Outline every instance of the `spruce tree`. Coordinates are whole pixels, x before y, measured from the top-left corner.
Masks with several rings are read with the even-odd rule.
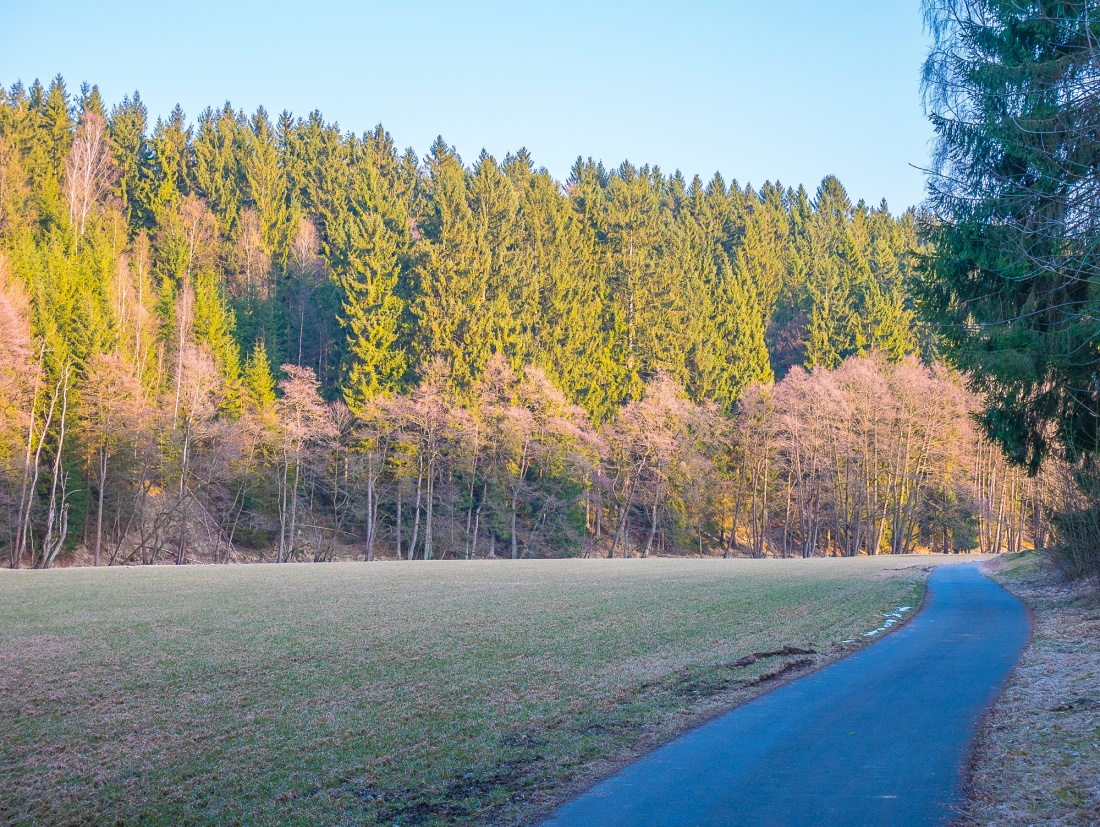
[[[220,231],[227,235],[236,224],[239,213],[244,201],[244,174],[245,148],[249,143],[250,130],[243,113],[235,113],[227,102],[222,109],[216,112],[209,108],[199,115],[198,128],[191,146],[193,165],[190,171],[196,190],[205,200],[217,219]]]
[[[476,266],[481,272],[476,278],[485,282],[486,312],[489,318],[486,334],[490,351],[507,355],[515,368],[521,367],[527,360],[533,349],[526,336],[531,319],[520,311],[531,304],[526,295],[539,293],[538,272],[531,269],[529,255],[532,251],[523,244],[516,184],[522,186],[524,174],[522,162],[512,162],[513,178],[507,177],[491,156],[483,150],[469,177],[469,200],[476,233]]]
[[[252,403],[260,410],[270,410],[275,402],[275,382],[270,361],[263,339],[257,341],[246,360],[242,376],[242,381]]]
[[[163,221],[167,213],[175,209],[181,198],[190,192],[188,177],[191,160],[191,127],[187,125],[184,113],[177,103],[166,122],[158,118],[150,143],[151,150],[150,181],[147,189],[141,193],[146,202],[142,204],[143,214],[152,216],[157,224]]]
[[[430,359],[441,357],[450,366],[452,381],[460,388],[467,388],[487,361],[490,354],[491,305],[488,300],[488,271],[480,262],[476,223],[467,198],[466,175],[459,156],[439,137],[429,153],[424,212],[418,224],[423,237],[417,264],[417,283],[419,294],[416,311],[423,351],[420,359],[425,365]]]
[[[1094,2],[925,2],[934,44],[924,70],[926,102],[936,134],[935,167],[928,183],[933,214],[928,227],[933,247],[925,261],[922,303],[925,315],[941,323],[948,356],[971,376],[987,401],[983,421],[987,431],[1033,472],[1058,447],[1072,455],[1100,451],[1097,369],[1100,353],[1097,306],[1100,295],[1100,214],[1093,195],[1100,152],[1100,110],[1094,90],[1100,30]]]
[[[268,119],[266,112],[261,106],[252,118],[247,131],[242,131],[243,141],[240,151],[245,200],[256,208],[260,221],[261,233],[266,253],[279,263],[285,262],[294,228],[297,224],[296,210],[290,196],[287,179],[281,166],[275,132]]]
[[[124,97],[123,101],[112,109],[110,119],[110,139],[112,159],[118,171],[116,191],[125,211],[128,222],[132,228],[149,228],[152,223],[152,216],[145,214],[143,207],[148,200],[147,191],[151,152],[146,138],[147,120],[147,110],[136,90],[132,97]]]
[[[194,281],[195,291],[193,333],[196,340],[208,344],[220,373],[229,384],[235,383],[240,377],[240,347],[235,337],[235,317],[224,296],[216,275],[212,270],[204,270],[199,272]]]

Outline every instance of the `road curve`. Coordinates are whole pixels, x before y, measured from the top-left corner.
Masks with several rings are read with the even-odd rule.
[[[852,656],[780,688],[683,735],[560,807],[543,827],[563,827],[629,825],[633,827],[912,827],[944,824],[956,815],[953,805],[959,802],[963,763],[977,723],[1005,681],[1029,636],[1029,621],[1023,603],[979,572],[975,563],[940,566],[930,575],[928,596],[921,612],[902,628]]]

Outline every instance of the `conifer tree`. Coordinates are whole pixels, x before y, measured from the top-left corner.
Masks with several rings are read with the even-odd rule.
[[[1073,456],[1100,451],[1100,418],[1097,407],[1098,328],[1096,310],[1099,283],[1096,239],[1100,234],[1100,215],[1093,195],[1100,131],[1095,82],[1098,50],[1095,4],[1088,2],[1013,3],[1006,0],[979,0],[966,4],[946,1],[924,4],[934,43],[924,69],[926,101],[936,133],[936,166],[929,181],[934,220],[928,224],[934,246],[925,260],[922,300],[926,313],[943,323],[944,340],[953,361],[973,378],[988,400],[982,417],[987,431],[1033,472],[1060,446]]]
[[[395,390],[402,385],[410,365],[407,355],[399,346],[404,305],[396,292],[400,270],[401,239],[385,223],[378,214],[370,213],[356,216],[348,212],[345,224],[336,231],[347,234],[347,255],[336,275],[343,292],[341,322],[347,331],[348,362],[343,382],[344,396],[350,408],[356,410],[379,393]]]
[[[423,359],[441,357],[450,365],[452,380],[458,387],[467,388],[490,356],[488,274],[478,260],[477,229],[467,198],[465,174],[460,157],[439,137],[434,144],[429,155],[425,211],[420,226],[424,236],[417,268],[420,295],[416,313],[423,344]]]
[[[59,75],[53,79],[41,103],[40,109],[41,117],[40,122],[47,144],[49,161],[53,170],[60,170],[71,145],[73,137],[73,122],[70,99],[63,78]]]
[[[521,364],[532,349],[531,343],[526,341],[524,319],[516,312],[529,303],[524,296],[530,291],[538,291],[538,285],[526,264],[526,250],[521,247],[519,204],[516,188],[525,176],[524,162],[511,159],[512,173],[516,180],[507,178],[492,156],[483,150],[469,177],[469,202],[475,229],[477,279],[485,284],[485,310],[490,322],[486,331],[488,348],[493,352],[508,354],[516,365]]]
[[[243,113],[237,114],[228,103],[217,112],[209,108],[199,115],[198,128],[191,146],[194,161],[191,173],[196,192],[202,196],[215,215],[221,232],[226,235],[235,226],[244,201],[242,166],[245,160],[245,148],[248,144],[250,131]]]
[[[161,222],[166,211],[174,210],[181,198],[190,192],[188,177],[191,164],[191,127],[186,124],[184,113],[177,103],[166,122],[158,118],[150,143],[151,147],[150,184],[144,193],[143,214],[154,217],[157,224]]]
[[[242,377],[242,381],[252,403],[260,410],[268,410],[274,405],[276,384],[274,378],[270,361],[264,341],[260,339],[256,343],[246,359]]]
[[[265,111],[261,106],[251,120],[249,130],[242,132],[243,145],[240,150],[247,201],[255,207],[260,221],[261,236],[265,247],[265,253],[278,262],[285,262],[287,255],[293,228],[297,223],[297,215],[289,196],[286,177],[280,166],[279,152],[274,131]]]
[[[240,348],[234,336],[235,318],[225,299],[214,272],[205,269],[200,271],[194,281],[195,291],[193,334],[196,340],[207,344],[222,377],[230,386],[238,380],[240,373]]]
[[[345,400],[352,410],[361,411],[366,402],[380,393],[391,392],[403,386],[415,361],[410,351],[404,281],[410,240],[406,202],[395,184],[397,162],[391,139],[378,129],[361,144],[357,144],[345,202],[328,214],[329,261],[342,291],[340,321],[347,333],[342,385]]]
[[[642,391],[642,375],[649,368],[641,341],[648,333],[644,316],[649,300],[654,297],[657,249],[663,240],[660,211],[662,180],[658,170],[645,167],[638,169],[625,161],[609,179],[604,228],[607,244],[605,254],[615,302],[626,332],[623,357],[625,361],[629,385],[623,389],[624,398],[638,398]]]
[[[136,90],[132,97],[124,97],[123,101],[112,109],[110,119],[110,141],[112,158],[118,171],[116,191],[122,203],[128,223],[133,227],[149,227],[153,217],[142,213],[143,204],[148,201],[147,188],[151,152],[146,138],[147,120],[147,110]]]
[[[90,85],[85,81],[81,86],[78,107],[81,117],[85,113],[93,113],[106,121],[107,115],[106,109],[98,85]]]
[[[759,291],[751,276],[743,253],[739,253],[737,265],[731,268],[727,265],[720,269],[722,312],[718,312],[719,324],[717,333],[724,346],[722,350],[726,367],[726,377],[711,398],[726,412],[731,412],[745,387],[755,383],[770,383],[774,378],[765,341],[765,316],[758,302]]]

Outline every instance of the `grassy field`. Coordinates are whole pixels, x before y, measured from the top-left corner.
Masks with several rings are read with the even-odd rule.
[[[1049,827],[1093,827],[1100,823],[1100,598],[1091,584],[1064,584],[1034,553],[998,559],[994,578],[1025,600],[1033,611],[1033,639],[987,719],[978,740],[966,811],[959,827],[1028,827],[1039,824]]]
[[[699,720],[816,664],[840,657],[898,605],[919,605],[928,571],[944,557],[806,560],[603,560],[164,567],[0,572],[0,822],[7,824],[349,824],[524,823],[597,777]],[[749,658],[787,647],[816,651]]]

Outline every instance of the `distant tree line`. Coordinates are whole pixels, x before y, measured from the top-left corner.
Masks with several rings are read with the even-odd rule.
[[[0,535],[13,565],[49,566],[66,554],[98,563],[396,556],[416,558],[684,551],[765,554],[869,553],[1020,545],[1026,516],[1041,514],[1040,496],[968,424],[974,404],[955,377],[931,365],[935,346],[913,321],[915,216],[851,203],[837,179],[826,178],[815,195],[769,183],[758,190],[623,164],[614,171],[579,159],[563,185],[520,150],[499,162],[484,153],[469,167],[439,138],[423,160],[397,149],[382,127],[356,137],[321,119],[207,109],[191,127],[178,108],[151,128],[137,92],[108,111],[94,86],[71,98],[60,80],[0,92]]]

